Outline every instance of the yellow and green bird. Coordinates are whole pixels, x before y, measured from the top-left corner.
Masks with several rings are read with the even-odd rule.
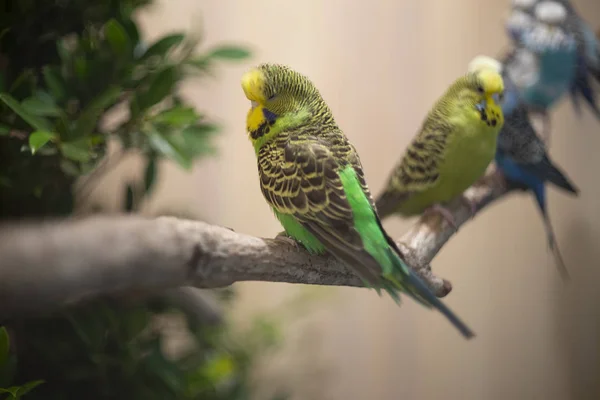
[[[262,193],[289,236],[297,241],[313,254],[329,253],[343,262],[360,276],[367,286],[386,290],[396,302],[400,302],[399,291],[405,292],[423,305],[439,309],[466,338],[472,337],[473,333],[449,308],[444,305],[406,265],[397,246],[384,230],[375,209],[357,152],[336,123],[332,113],[315,86],[307,77],[285,66],[276,64],[263,64],[244,74],[241,85],[252,106],[247,116],[247,130],[256,154]]]
[[[452,84],[429,112],[419,132],[408,147],[402,158],[393,171],[384,190],[376,200],[376,207],[381,219],[395,213],[406,217],[437,211],[456,229],[456,224],[452,215],[443,205],[460,196],[475,213],[475,206],[461,194],[484,174],[487,167],[494,158],[498,135],[504,123],[504,117],[499,103],[504,91],[504,83],[500,74],[491,68],[486,68],[462,76]]]

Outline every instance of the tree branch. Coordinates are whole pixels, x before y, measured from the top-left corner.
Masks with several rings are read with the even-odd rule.
[[[102,296],[115,296],[134,293],[150,293],[183,286],[210,288],[226,286],[238,281],[265,281],[342,286],[363,286],[359,278],[344,265],[331,257],[311,255],[290,240],[281,238],[264,239],[234,232],[226,228],[195,221],[166,217],[151,219],[138,216],[96,216],[79,220],[55,221],[39,223],[6,224],[0,227],[0,319],[47,311]],[[454,233],[453,228],[435,214],[420,219],[412,229],[400,239],[400,246],[406,254],[407,261],[439,297],[447,295],[452,288],[450,283],[433,275],[429,263]],[[482,209],[488,204],[506,194],[508,190],[500,176],[491,172],[464,194]],[[459,227],[469,219],[469,210],[463,204],[451,208]]]

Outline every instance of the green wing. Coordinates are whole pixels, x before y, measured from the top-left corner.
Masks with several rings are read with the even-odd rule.
[[[339,173],[340,169],[346,165],[351,165],[344,159],[335,156],[326,143],[313,136],[305,136],[301,138],[291,138],[276,149],[266,149],[267,155],[260,157],[259,170],[262,192],[267,201],[278,213],[292,216],[324,245],[328,251],[354,269],[359,276],[370,284],[376,287],[382,282],[382,270],[377,260],[366,251],[360,235],[354,224],[353,213],[345,193]]]
[[[426,122],[421,130],[408,147],[403,157],[392,173],[385,189],[376,201],[376,207],[381,219],[393,213],[401,203],[407,201],[413,195],[427,190],[435,186],[439,180],[439,169],[443,156],[448,137],[452,130],[450,125],[443,122],[440,118],[430,117]]]

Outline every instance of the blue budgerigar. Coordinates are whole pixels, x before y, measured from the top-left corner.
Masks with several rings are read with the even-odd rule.
[[[566,28],[567,14],[566,8],[560,3],[553,1],[544,1],[536,4],[534,10],[535,21],[529,29],[522,33],[521,38],[513,53],[505,63],[507,73],[519,89],[522,100],[530,109],[544,111],[548,109],[569,92],[576,75],[577,59],[577,48],[575,36]],[[523,69],[528,73],[523,75]]]
[[[530,111],[540,114],[544,121],[544,130],[540,133],[545,140],[549,140],[550,121],[548,109],[557,103],[564,95],[568,94],[576,74],[577,60],[577,50],[575,38],[565,29],[566,13],[565,7],[556,2],[541,2],[534,5],[532,14],[535,18],[531,26],[522,32],[520,40],[516,42],[513,50],[504,57],[503,62],[504,75],[511,81],[511,87],[507,92],[515,94],[519,99]]]
[[[576,74],[571,86],[571,98],[576,111],[580,112],[579,100],[582,96],[584,101],[588,104],[598,119],[600,119],[600,109],[598,106],[596,95],[593,85],[593,80],[600,84],[600,42],[592,29],[578,13],[569,0],[554,0],[563,6],[566,11],[566,16],[565,27],[574,36],[577,46],[577,65]],[[539,3],[536,7],[544,7],[545,1]]]
[[[558,247],[548,213],[546,205],[546,192],[545,183],[549,182],[570,193],[577,195],[578,190],[565,175],[552,161],[546,151],[545,145],[536,133],[530,121],[527,108],[519,99],[514,90],[514,85],[507,76],[503,76],[505,83],[505,95],[502,106],[505,117],[505,123],[499,135],[495,159],[497,167],[510,184],[532,190],[542,216],[549,246],[554,255],[558,269],[564,279],[568,278],[568,273]],[[469,66],[469,71],[474,71],[484,68],[491,68],[499,72],[505,72],[501,63],[489,57],[479,56],[474,59]]]

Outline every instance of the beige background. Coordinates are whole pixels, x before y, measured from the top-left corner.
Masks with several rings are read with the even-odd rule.
[[[288,349],[258,374],[269,387],[280,381],[295,386],[297,399],[600,399],[600,311],[596,311],[598,272],[600,215],[598,211],[600,158],[600,127],[587,110],[582,118],[577,118],[566,100],[553,115],[552,155],[583,191],[577,200],[550,189],[549,207],[563,252],[575,280],[568,286],[562,285],[547,248],[542,223],[529,195],[516,195],[488,209],[451,241],[434,261],[434,268],[455,285],[446,302],[477,331],[477,339],[467,342],[437,313],[429,312],[408,300],[400,310],[390,300],[367,290],[324,288],[316,291],[333,296],[315,300],[318,311],[287,327]],[[468,61],[477,54],[498,55],[506,44],[502,23],[509,2],[487,0],[353,1],[209,0],[164,0],[142,18],[149,40],[175,28],[204,32],[203,47],[225,41],[250,44],[256,53],[250,64],[221,67],[216,78],[192,82],[184,90],[188,98],[223,124],[219,158],[203,161],[190,174],[166,164],[155,198],[145,207],[146,212],[183,208],[211,221],[254,235],[271,236],[281,230],[260,194],[252,148],[245,135],[244,120],[248,105],[239,85],[240,74],[252,65],[264,61],[287,63],[312,78],[332,108],[340,125],[358,148],[373,192],[380,191],[389,171],[416,130],[428,108],[450,82],[465,71]],[[306,287],[266,283],[237,284],[241,297],[233,319],[242,324],[251,311],[270,309]],[[103,190],[117,187],[120,180],[140,171],[134,159],[105,180]],[[579,0],[576,5],[595,27],[600,26],[600,4],[595,0]],[[385,225],[397,237],[413,222],[391,219]],[[108,205],[120,201],[112,190],[104,190],[96,195]]]

